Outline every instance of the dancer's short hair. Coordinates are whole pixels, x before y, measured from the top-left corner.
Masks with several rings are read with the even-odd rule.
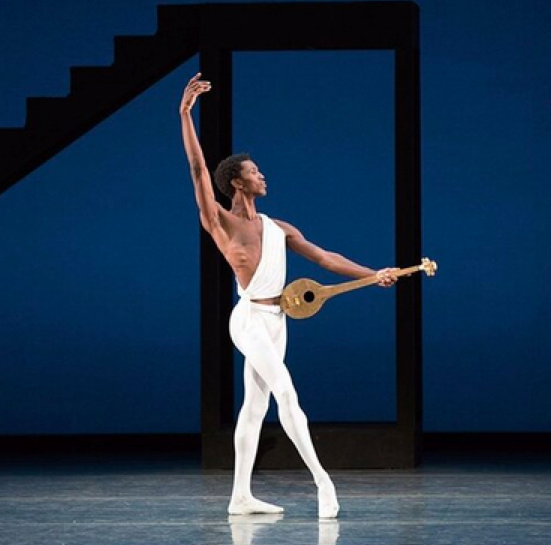
[[[215,183],[222,193],[231,199],[234,196],[235,190],[231,182],[232,179],[240,177],[242,168],[242,162],[250,159],[249,155],[245,153],[238,153],[230,156],[220,162],[217,167],[214,174],[214,179]]]

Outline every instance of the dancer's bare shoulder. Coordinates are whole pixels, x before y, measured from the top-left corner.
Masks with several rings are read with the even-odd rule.
[[[298,228],[291,224],[283,220],[274,218],[273,221],[284,231],[286,238],[288,246],[292,248],[293,244],[300,242],[305,240],[304,236]]]
[[[289,223],[280,219],[272,218],[273,221],[285,232],[286,236],[291,236],[294,234],[299,233],[298,229]]]
[[[286,236],[286,243],[289,248],[296,253],[308,259],[319,264],[326,254],[326,251],[305,238],[301,231],[293,225],[285,221],[274,219],[274,221],[284,232]]]

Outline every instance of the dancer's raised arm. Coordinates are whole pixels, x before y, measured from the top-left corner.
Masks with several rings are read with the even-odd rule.
[[[184,146],[190,169],[195,191],[195,195],[200,214],[201,224],[209,233],[219,224],[219,218],[220,206],[216,201],[211,179],[199,141],[194,126],[191,111],[198,96],[211,90],[211,83],[200,79],[201,73],[197,73],[188,83],[184,90],[180,105],[180,114],[182,126],[182,135]]]

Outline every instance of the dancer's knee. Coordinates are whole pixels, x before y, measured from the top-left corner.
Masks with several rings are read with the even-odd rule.
[[[284,386],[280,386],[274,393],[278,406],[279,411],[285,413],[291,412],[295,409],[299,407],[297,393],[292,384],[285,384]]]
[[[246,400],[244,403],[239,415],[239,419],[248,424],[255,424],[261,422],[264,418],[268,410],[269,404],[269,398],[263,399],[262,400],[258,399],[253,402]]]

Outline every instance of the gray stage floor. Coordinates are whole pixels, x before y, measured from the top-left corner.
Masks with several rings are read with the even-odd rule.
[[[551,545],[551,460],[542,456],[473,458],[428,455],[422,467],[406,471],[332,471],[342,509],[338,520],[320,522],[317,518],[315,489],[306,471],[265,471],[255,474],[255,492],[258,497],[284,506],[287,512],[282,516],[227,517],[226,510],[231,483],[231,472],[202,472],[194,460],[113,458],[59,459],[26,461],[4,460],[0,463],[0,544],[18,545],[51,544],[84,545],[184,544],[219,545],[417,545],[506,544]]]

